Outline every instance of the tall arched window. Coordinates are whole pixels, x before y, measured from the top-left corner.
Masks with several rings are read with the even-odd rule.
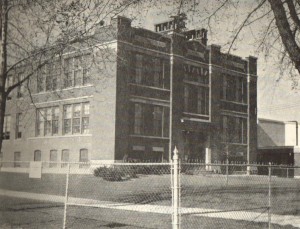
[[[14,167],[21,167],[21,162],[20,164],[21,158],[21,152],[14,152]]]
[[[54,162],[57,162],[57,150],[50,150],[50,162],[49,167],[51,167],[52,168],[57,166],[58,165]]]
[[[34,153],[34,161],[41,161],[41,151],[39,150],[35,150]]]
[[[86,162],[90,161],[88,159],[88,149],[80,149],[79,162]],[[80,168],[85,167],[88,165],[79,164],[81,165],[79,166]]]
[[[61,159],[61,163],[62,161],[61,167],[66,167],[67,165],[67,163],[62,163],[64,162],[68,162],[69,160],[69,150],[68,149],[64,149],[62,150]]]

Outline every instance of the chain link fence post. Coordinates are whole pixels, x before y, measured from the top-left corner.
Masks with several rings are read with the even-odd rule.
[[[180,218],[179,209],[180,191],[179,177],[180,175],[179,166],[179,162],[178,151],[176,147],[175,147],[174,151],[173,160],[173,169],[174,167],[173,174],[173,193],[172,191],[173,197],[172,195],[173,202],[172,200],[173,206],[172,205],[173,211],[173,220],[172,218],[173,229],[180,229],[180,223],[179,225]]]
[[[67,228],[66,227],[67,210],[68,197],[69,181],[70,167],[70,163],[68,163],[67,167],[66,182],[65,194],[64,209],[64,214],[63,225],[63,229]]]
[[[269,186],[268,184],[268,228],[271,229],[271,178],[272,170],[271,163],[269,163],[268,170],[268,177],[269,177],[268,182]]]
[[[228,186],[228,180],[229,176],[228,178],[229,172],[229,161],[227,157],[226,162],[226,186]]]

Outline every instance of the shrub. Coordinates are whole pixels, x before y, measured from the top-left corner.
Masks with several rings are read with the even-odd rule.
[[[111,181],[121,181],[124,175],[121,170],[120,172],[119,170],[114,168],[115,167],[99,167],[94,170],[94,176],[98,177],[102,177],[104,180]]]
[[[128,180],[132,178],[137,178],[137,174],[136,169],[131,167],[126,166],[114,165],[116,166],[108,167],[100,167],[95,169],[94,172],[94,176],[103,178],[104,180],[111,181],[117,181]]]
[[[133,165],[115,165],[111,167],[99,167],[94,170],[94,176],[103,178],[104,180],[111,181],[115,181],[128,180],[132,178],[137,178],[138,174],[149,175],[153,175],[170,174],[170,166],[168,165],[137,165],[131,164]]]
[[[136,170],[137,174],[150,175],[155,175],[170,174],[170,166],[168,165],[143,165],[141,166],[136,166]]]

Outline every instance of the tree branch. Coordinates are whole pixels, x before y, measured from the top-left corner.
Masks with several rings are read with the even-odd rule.
[[[295,66],[299,73],[300,73],[300,50],[294,38],[292,30],[291,30],[283,4],[281,0],[268,0],[270,4],[273,11],[276,22],[277,27],[283,44],[289,55],[292,61],[294,62]]]
[[[295,4],[294,6],[293,0],[286,0],[286,2],[288,6],[289,11],[292,19],[295,23],[297,28],[300,29],[300,21],[296,11]]]
[[[251,17],[258,9],[262,7],[262,6],[266,1],[267,0],[263,0],[256,6],[258,7],[256,7],[248,14],[246,18],[240,26],[234,37],[228,50],[228,52],[229,54],[231,50],[234,43],[242,30],[245,26],[248,21]]]

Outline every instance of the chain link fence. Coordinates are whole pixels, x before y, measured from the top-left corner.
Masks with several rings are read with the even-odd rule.
[[[23,162],[19,161],[15,162],[10,161],[0,162],[0,228],[62,228],[63,218],[64,200],[66,181],[66,169],[62,169],[58,172],[53,168],[49,168],[49,163],[40,162],[40,169],[36,168],[36,169],[41,171],[41,178],[30,178],[30,166],[31,162]],[[39,175],[37,170],[34,175]]]
[[[269,165],[249,165],[238,163],[229,164],[218,162],[211,164],[199,162],[184,163],[176,160],[171,163],[77,163],[39,162],[1,162],[0,175],[0,228],[131,228],[295,228],[300,227],[300,180],[294,177],[295,171],[300,169],[296,167]]]

